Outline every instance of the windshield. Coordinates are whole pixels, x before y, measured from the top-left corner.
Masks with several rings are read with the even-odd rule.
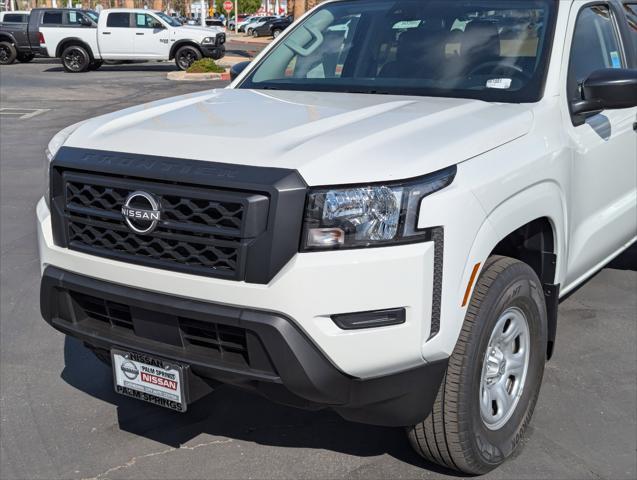
[[[325,4],[298,26],[259,63],[238,88],[442,96],[470,98],[507,102],[531,102],[541,99],[558,2],[550,0],[507,1],[491,0],[351,0]]]
[[[162,12],[157,11],[159,12],[154,12],[157,16],[163,20],[163,21],[172,26],[177,27],[183,25],[178,20]]]

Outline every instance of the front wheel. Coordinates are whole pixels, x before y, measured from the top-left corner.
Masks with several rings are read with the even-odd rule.
[[[84,47],[77,45],[72,45],[64,49],[61,57],[64,69],[68,72],[73,73],[79,73],[87,71],[91,62],[90,55]]]
[[[278,37],[282,32],[282,30],[280,29],[274,29],[272,33],[273,38],[278,38]]]
[[[259,34],[257,30],[253,30],[252,33],[253,38],[258,38],[259,36]]]
[[[202,58],[202,53],[196,48],[190,45],[186,45],[178,49],[175,55],[175,61],[176,65],[179,69],[183,71],[188,69],[194,62]]]
[[[483,474],[499,466],[515,451],[531,418],[538,397],[545,364],[547,340],[547,317],[542,286],[535,272],[526,264],[507,257],[495,256],[488,259],[476,285],[457,344],[449,361],[447,371],[431,413],[424,421],[409,430],[409,438],[416,451],[431,462],[469,474]]]
[[[14,62],[17,56],[17,52],[14,46],[10,42],[2,41],[0,44],[0,65],[8,65]]]

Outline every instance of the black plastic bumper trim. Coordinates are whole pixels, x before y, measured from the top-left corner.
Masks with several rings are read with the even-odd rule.
[[[405,323],[406,319],[406,312],[404,308],[395,308],[391,309],[332,315],[331,318],[338,327],[344,330],[356,330],[397,325]]]
[[[97,280],[49,266],[43,273],[40,297],[42,317],[53,327],[96,348],[106,350],[116,347],[138,351],[189,364],[197,378],[231,384],[252,389],[276,401],[303,408],[331,408],[347,419],[364,423],[389,426],[407,426],[416,424],[429,414],[446,370],[447,359],[395,374],[368,380],[354,378],[338,370],[291,320],[283,315],[215,304],[156,293]],[[69,292],[77,292],[94,296],[140,309],[239,327],[255,334],[267,353],[268,360],[274,367],[272,372],[251,368],[240,368],[190,353],[184,348],[141,337],[134,333],[107,328],[97,329],[73,318]]]

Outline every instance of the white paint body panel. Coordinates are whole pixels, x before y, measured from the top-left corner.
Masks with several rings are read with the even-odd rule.
[[[466,311],[461,305],[474,264],[483,263],[501,239],[527,222],[546,216],[553,229],[557,259],[555,282],[567,293],[637,239],[637,137],[631,126],[637,119],[637,108],[602,113],[576,129],[571,125],[565,93],[565,80],[574,15],[569,2],[561,2],[544,97],[536,104],[499,104],[460,99],[301,92],[235,90],[245,72],[227,89],[204,92],[150,103],[88,120],[66,140],[66,146],[238,164],[296,169],[310,186],[388,181],[416,177],[456,164],[459,170],[452,185],[422,200],[418,227],[445,227],[441,330],[428,342],[432,295],[433,243],[376,249],[297,254],[267,286],[193,276],[127,264],[70,251],[53,245],[49,212],[44,201],[38,205],[38,237],[42,268],[49,265],[112,282],[168,294],[283,313],[295,321],[339,369],[352,376],[368,379],[450,356],[455,346]],[[407,321],[404,325],[361,331],[341,331],[329,319],[330,314],[388,308],[407,307]],[[611,135],[600,135],[599,123],[611,125]]]

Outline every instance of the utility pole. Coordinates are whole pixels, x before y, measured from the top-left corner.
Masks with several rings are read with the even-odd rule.
[[[205,26],[205,0],[201,0],[200,4],[201,14],[201,26]]]

